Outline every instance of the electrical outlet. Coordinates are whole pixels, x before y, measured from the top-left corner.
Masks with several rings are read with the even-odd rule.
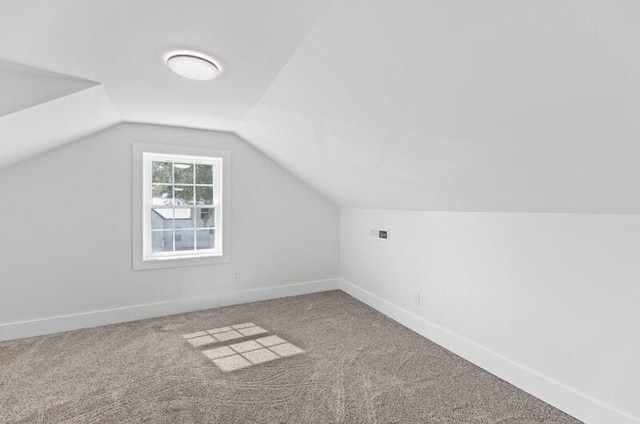
[[[237,272],[233,274],[232,278],[232,282],[238,282],[239,280],[239,275]]]
[[[416,305],[420,305],[420,292],[414,292],[414,304]]]

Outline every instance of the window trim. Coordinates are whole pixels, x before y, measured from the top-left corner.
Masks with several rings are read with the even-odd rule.
[[[132,192],[133,212],[132,227],[133,269],[138,270],[213,264],[230,262],[230,168],[231,164],[230,152],[213,149],[160,144],[132,143]],[[221,180],[218,202],[222,204],[221,208],[217,207],[214,193],[214,206],[221,219],[215,223],[216,239],[221,239],[221,244],[213,255],[209,252],[172,255],[159,255],[147,256],[146,251],[151,233],[150,228],[150,217],[146,216],[150,206],[146,204],[145,190],[150,183],[148,171],[145,167],[145,155],[152,157],[184,157],[185,160],[201,158],[209,158],[222,162],[222,169],[217,171]]]

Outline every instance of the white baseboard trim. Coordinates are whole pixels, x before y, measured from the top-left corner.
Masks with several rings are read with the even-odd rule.
[[[4,341],[49,334],[136,320],[189,312],[245,303],[299,295],[339,289],[339,279],[327,279],[316,281],[221,293],[213,295],[183,298],[173,300],[122,307],[25,321],[0,324],[0,341]]]
[[[639,424],[640,420],[609,406],[560,383],[546,377],[511,360],[477,344],[461,336],[435,324],[379,297],[343,279],[339,279],[339,288],[348,294],[419,334],[519,388],[582,421],[589,424]]]
[[[588,424],[640,424],[640,420],[607,405],[523,366],[383,299],[343,279],[328,279],[317,281],[222,293],[218,295],[192,297],[53,317],[34,320],[0,324],[0,341],[10,340],[156,317],[271,299],[340,289],[350,295],[412,330],[493,374]]]

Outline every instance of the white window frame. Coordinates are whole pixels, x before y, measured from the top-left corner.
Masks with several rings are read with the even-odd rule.
[[[193,156],[159,153],[143,152],[143,185],[144,189],[143,198],[144,205],[143,222],[144,233],[143,246],[143,261],[162,260],[171,260],[194,257],[221,256],[223,251],[222,244],[223,229],[215,226],[222,221],[222,204],[221,199],[223,159],[219,157],[203,156]],[[182,163],[194,165],[200,164],[213,166],[213,197],[212,205],[206,205],[214,208],[214,248],[197,250],[197,237],[194,237],[194,250],[188,250],[165,252],[152,252],[152,238],[154,231],[151,224],[151,213],[154,208],[159,209],[158,205],[153,205],[152,190],[153,186],[152,177],[153,170],[152,166],[153,162],[161,162]],[[195,204],[189,205],[182,205],[170,204],[174,211],[178,209],[190,210],[194,220],[199,206]],[[175,227],[172,231],[172,236],[175,240]],[[173,183],[169,184],[174,188],[178,185]],[[190,184],[195,188],[196,184]],[[200,228],[194,227],[196,231]]]
[[[137,270],[222,263],[230,262],[229,223],[229,202],[230,152],[212,149],[133,143],[133,269]],[[213,203],[214,213],[215,245],[214,249],[165,252],[152,253],[151,244],[152,231],[151,226],[152,192],[152,163],[157,160],[188,163],[214,164],[214,196]],[[191,209],[193,213],[197,212],[199,205],[177,206],[177,208]]]

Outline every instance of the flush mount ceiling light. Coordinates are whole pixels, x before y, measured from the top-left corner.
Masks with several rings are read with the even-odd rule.
[[[219,66],[215,64],[213,60],[203,55],[194,53],[177,53],[169,56],[166,61],[169,68],[175,73],[185,78],[202,81],[214,79],[220,72]]]

